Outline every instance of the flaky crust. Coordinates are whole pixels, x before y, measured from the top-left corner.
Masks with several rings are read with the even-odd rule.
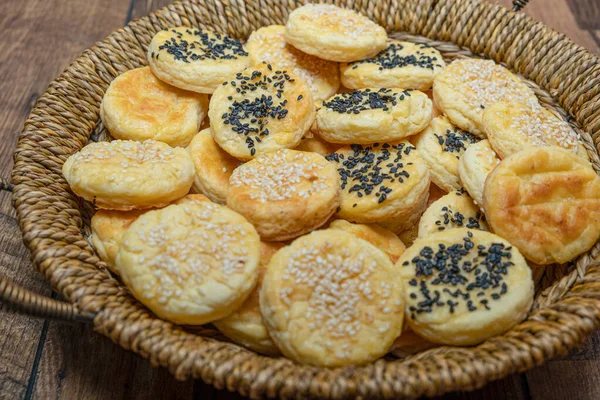
[[[406,294],[406,315],[409,326],[416,334],[434,343],[461,346],[474,345],[508,330],[525,318],[531,307],[533,301],[534,287],[531,271],[522,255],[509,242],[498,236],[488,232],[457,228],[440,232],[418,239],[401,257],[396,265],[401,274]]]
[[[158,32],[151,41],[147,51],[147,58],[153,73],[161,80],[171,85],[184,89],[200,93],[211,94],[221,84],[233,75],[249,66],[250,59],[242,44],[238,40],[222,34],[186,27],[179,27],[175,28],[166,28]]]
[[[227,206],[245,216],[256,228],[264,241],[284,241],[314,230],[324,224],[336,210],[340,201],[339,178],[334,166],[319,154],[286,149],[266,154],[251,161],[237,168],[232,175],[230,181],[230,188],[227,198]]]
[[[445,67],[445,63],[441,55],[437,50],[427,45],[395,40],[387,42],[387,47],[379,53],[375,57],[355,62],[340,64],[341,79],[344,86],[353,89],[359,89],[371,87],[380,88],[393,88],[414,89],[422,91],[426,91],[432,88],[434,76]]]
[[[431,178],[432,182],[442,189],[448,192],[458,190],[462,187],[459,176],[458,169],[459,159],[470,145],[479,141],[480,139],[469,133],[461,130],[452,125],[446,117],[441,116],[433,119],[426,129],[418,135],[414,142],[420,154],[427,164],[430,170]]]
[[[233,171],[241,162],[224,151],[217,145],[212,136],[210,129],[205,129],[197,134],[192,140],[187,149],[195,166],[194,190],[205,195],[211,200],[220,204],[225,204],[229,187],[229,180]]]
[[[124,211],[164,206],[188,193],[194,178],[194,165],[185,149],[171,147],[165,143],[149,140],[143,142],[115,140],[111,142],[101,142],[91,143],[67,159],[63,166],[62,171],[73,192],[86,200],[93,202],[98,208]]]
[[[386,47],[387,36],[385,29],[371,21],[366,17],[351,10],[341,8],[327,4],[307,4],[296,9],[290,13],[285,29],[286,41],[299,50],[326,60],[341,62],[349,62],[364,59],[374,56]]]
[[[335,144],[327,142],[319,135],[310,131],[302,139],[299,144],[295,148],[295,150],[302,151],[313,152],[321,155],[326,156],[332,153],[341,147],[339,144]]]
[[[484,209],[490,226],[494,232],[508,239],[532,262],[543,265],[554,263],[564,263],[589,250],[600,237],[600,179],[587,161],[568,151],[555,147],[542,147],[524,150],[505,159],[493,170],[486,180],[484,194]]]
[[[432,103],[424,93],[412,90],[367,88],[335,95],[328,99],[317,111],[316,130],[327,142],[346,144],[370,144],[380,142],[398,141],[423,130],[431,122],[432,108]]]
[[[549,111],[537,104],[530,105],[520,102],[513,101],[509,102],[496,102],[485,110],[482,117],[483,129],[486,134],[491,145],[500,158],[505,158],[519,151],[533,147],[558,146],[577,154],[579,149],[579,143],[577,135],[566,122],[559,119]]]
[[[485,181],[488,175],[496,166],[500,161],[490,145],[489,140],[483,140],[470,146],[460,158],[458,166],[458,172],[462,184],[478,206],[483,207],[483,196]]]
[[[401,331],[404,311],[402,285],[398,274],[387,255],[373,245],[346,232],[328,229],[313,232],[296,240],[276,253],[270,261],[260,294],[260,307],[271,336],[284,355],[295,361],[318,366],[332,367],[365,364],[384,355]]]
[[[149,211],[137,219],[123,235],[120,248],[116,258],[116,264],[123,280],[133,295],[159,317],[177,324],[198,325],[220,319],[231,313],[241,305],[254,288],[258,279],[258,266],[260,254],[260,239],[252,225],[240,215],[222,206],[206,202],[172,205],[160,210]]]
[[[337,63],[322,59],[303,52],[288,44],[285,39],[285,27],[281,25],[273,25],[260,28],[251,34],[246,44],[250,57],[252,66],[265,62],[281,68],[290,70],[299,77],[306,81],[311,91],[313,99],[317,101],[323,101],[335,94],[340,85],[339,68]]]
[[[273,356],[277,356],[281,354],[269,334],[260,311],[259,296],[263,278],[267,270],[267,266],[275,252],[285,245],[284,244],[275,242],[261,242],[261,249],[260,260],[258,270],[259,275],[258,279],[258,283],[256,287],[241,306],[231,314],[224,318],[213,322],[216,328],[228,338],[237,343],[257,352]]]
[[[103,98],[100,110],[100,116],[105,126],[113,137],[117,139],[144,141],[142,140],[152,139],[166,143],[172,146],[187,147],[193,136],[197,133],[208,110],[208,99],[206,95],[190,92],[168,85],[157,79],[148,67],[142,67],[125,72],[112,81]]]
[[[489,231],[488,225],[485,221],[485,217],[483,213],[467,193],[460,191],[452,191],[431,204],[423,214],[419,222],[418,238],[422,238],[437,232],[461,227]]]
[[[391,231],[374,224],[356,224],[340,219],[339,219],[332,222],[329,226],[330,229],[345,231],[352,234],[358,238],[365,240],[385,252],[394,264],[404,251],[405,251],[406,247],[398,237]]]
[[[269,64],[260,64],[235,75],[216,89],[210,101],[209,112],[213,137],[220,147],[231,155],[241,160],[249,160],[261,154],[285,148],[294,148],[314,122],[316,112],[309,88],[305,81],[288,71]]]
[[[515,75],[505,68],[490,60],[469,58],[455,60],[435,76],[433,90],[436,105],[450,120],[453,124],[462,129],[484,138],[485,134],[482,122],[483,110],[498,101],[521,101],[527,104],[537,104],[537,99],[531,89]]]
[[[391,220],[405,221],[424,211],[428,196],[430,182],[429,171],[424,161],[418,154],[414,146],[407,142],[400,142],[390,144],[377,144],[370,146],[344,146],[327,158],[335,164],[340,176],[342,193],[340,208],[337,214],[340,218],[353,222],[364,223],[377,223],[395,232],[399,232],[380,223]]]

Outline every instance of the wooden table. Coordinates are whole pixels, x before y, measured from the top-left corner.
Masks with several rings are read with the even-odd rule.
[[[122,349],[105,338],[93,332],[90,326],[64,324],[27,318],[0,310],[0,398],[77,399],[152,398],[240,398],[236,394],[216,390],[200,381],[178,382],[164,369],[152,369],[147,361]],[[9,177],[12,167],[12,154],[24,121],[39,95],[44,92],[49,82],[86,48],[134,18],[140,17],[170,1],[161,0],[1,0],[0,29],[0,176]],[[514,375],[472,393],[456,393],[443,397],[449,399],[522,399],[559,400],[600,399],[600,332],[567,358],[551,361],[524,374]],[[525,12],[564,33],[593,52],[600,53],[600,2],[596,0],[532,0]],[[51,296],[51,288],[29,261],[30,255],[23,245],[8,194],[0,194],[0,274],[6,276],[27,288]],[[503,4],[509,6],[511,0],[499,0]]]

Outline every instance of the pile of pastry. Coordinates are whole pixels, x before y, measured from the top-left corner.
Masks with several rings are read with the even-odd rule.
[[[460,59],[446,65],[440,53],[429,45],[389,40],[384,29],[358,13],[331,5],[306,5],[291,12],[285,26],[266,26],[252,33],[245,43],[226,35],[184,26],[158,32],[148,47],[148,65],[119,75],[106,90],[101,107],[101,120],[115,140],[90,144],[66,160],[62,171],[73,192],[99,208],[93,218],[91,242],[100,257],[137,299],[159,317],[180,325],[214,324],[230,340],[264,354],[285,356],[297,362],[329,367],[369,363],[398,346],[413,352],[425,343],[469,346],[504,332],[527,317],[535,291],[531,268],[569,261],[592,248],[600,235],[600,183],[574,130],[542,106],[528,86],[502,66],[480,59]]]

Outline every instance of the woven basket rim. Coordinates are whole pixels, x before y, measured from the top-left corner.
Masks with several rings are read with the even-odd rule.
[[[523,371],[552,357],[565,354],[600,325],[600,268],[587,259],[587,270],[565,283],[569,289],[510,332],[472,348],[454,348],[443,353],[429,352],[426,356],[394,361],[379,360],[367,366],[326,369],[297,365],[287,360],[264,357],[232,345],[197,336],[152,316],[102,269],[103,265],[80,232],[83,222],[78,212],[79,202],[70,192],[58,168],[67,157],[85,144],[98,119],[93,107],[86,108],[88,103],[98,105],[111,78],[126,69],[142,66],[133,58],[140,55],[141,31],[164,24],[190,23],[202,17],[232,30],[248,28],[242,22],[232,23],[238,12],[254,24],[265,3],[276,3],[265,11],[276,14],[295,2],[256,2],[231,1],[226,13],[219,0],[182,0],[134,21],[95,44],[74,61],[49,87],[39,99],[26,122],[17,147],[12,180],[15,185],[13,198],[19,224],[36,265],[61,295],[82,311],[95,314],[94,328],[123,347],[150,359],[153,364],[168,367],[177,378],[201,378],[208,383],[254,397],[289,397],[304,396],[346,398],[357,396],[400,397],[432,396],[452,390],[473,389],[514,372]],[[592,134],[598,153],[600,126],[600,59],[553,30],[523,14],[514,14],[500,6],[473,0],[425,0],[430,9],[416,10],[418,1],[398,0],[382,6],[376,1],[360,2],[361,9],[382,24],[384,17],[378,7],[394,10],[423,34],[436,27],[457,29],[451,35],[452,41],[505,64],[547,89],[583,128]],[[491,30],[503,28],[512,41],[474,45],[460,27],[465,25],[473,31],[484,27],[468,25],[474,15],[484,20],[499,23],[484,28]],[[549,62],[540,69],[525,67],[521,56],[534,48],[540,59],[557,51],[570,59],[570,63]],[[571,78],[558,82],[553,77],[579,64]],[[441,40],[445,34],[442,30],[425,36]],[[408,11],[399,7],[410,2],[416,7]],[[71,118],[74,109],[80,118]],[[351,4],[349,0],[335,3]]]

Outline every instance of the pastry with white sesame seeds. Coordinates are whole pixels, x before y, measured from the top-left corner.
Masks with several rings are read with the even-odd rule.
[[[189,27],[164,28],[154,36],[148,47],[147,58],[153,73],[162,81],[179,88],[199,93],[212,94],[216,88],[233,75],[249,66],[251,58],[240,41],[227,35]]]
[[[409,89],[373,89],[367,88],[335,95],[324,102],[317,112],[316,125],[316,130],[327,142],[346,144],[369,144],[380,142],[400,140],[424,130],[431,120],[432,110],[432,102],[424,93]]]
[[[258,265],[260,257],[260,239],[254,227],[241,215],[223,206],[208,202],[196,202],[191,204],[175,204],[159,210],[149,211],[133,222],[123,235],[116,259],[116,265],[123,281],[133,295],[159,317],[176,324],[191,325],[200,325],[223,318],[240,307],[256,286],[258,279]]]
[[[589,162],[569,151],[554,146],[527,149],[514,154],[501,161],[488,177],[485,184],[483,205],[488,223],[495,233],[510,240],[523,254],[529,260],[537,264],[544,265],[567,262],[587,251],[597,242],[600,235],[600,179]]]
[[[256,287],[242,305],[242,306],[226,317],[213,322],[216,328],[227,337],[236,343],[262,354],[277,356],[281,354],[279,350],[271,338],[265,324],[260,310],[259,299],[259,295],[263,278],[267,270],[267,266],[271,258],[284,244],[276,242],[261,242],[261,252],[259,265],[258,269],[259,273],[258,283]]]
[[[418,237],[421,238],[440,231],[456,228],[463,227],[471,229],[477,229],[489,231],[483,212],[475,204],[472,199],[466,192],[460,191],[453,191],[440,198],[429,206],[422,216],[419,222]]]
[[[340,202],[340,183],[335,167],[319,154],[285,149],[266,154],[240,166],[233,173],[229,182],[230,187],[227,199],[227,206],[243,215],[253,224],[263,240],[270,241],[283,241],[297,237],[321,226],[334,214]]]
[[[285,39],[285,27],[281,25],[272,25],[260,28],[252,33],[249,37],[246,46],[250,56],[251,65],[256,65],[265,62],[277,67],[290,70],[299,77],[305,80],[310,88],[314,101],[325,100],[335,94],[340,85],[339,68],[337,63],[325,60],[303,52],[288,44]]]
[[[529,105],[538,104],[538,100],[532,90],[518,77],[505,68],[490,60],[470,58],[455,60],[434,77],[433,93],[436,105],[449,119],[455,126],[485,139],[485,133],[482,121],[482,116],[485,109],[498,101],[520,101]]]
[[[234,169],[238,167],[241,163],[239,160],[233,157],[219,147],[214,140],[209,129],[205,129],[197,134],[192,140],[187,149],[195,165],[195,174],[193,190],[203,194],[213,201],[220,204],[225,204],[227,195],[229,188],[229,180]]]
[[[391,231],[374,224],[354,224],[342,219],[339,219],[332,222],[328,227],[331,229],[344,231],[350,233],[359,238],[367,241],[386,253],[394,264],[404,251],[406,248],[402,241]]]
[[[231,76],[216,89],[210,101],[209,112],[213,137],[220,147],[231,155],[241,160],[248,160],[263,153],[297,146],[314,121],[316,112],[308,84],[290,71],[267,64],[260,64]]]
[[[151,139],[167,143],[173,147],[177,146],[186,147],[198,130],[208,111],[208,99],[207,95],[182,90],[167,84],[157,79],[148,67],[142,67],[125,72],[112,81],[105,94],[101,103],[100,114],[102,121],[112,136],[117,139],[141,141]]]
[[[150,210],[113,211],[115,210],[99,210],[91,217],[91,230],[90,241],[101,260],[105,262],[110,270],[118,275],[118,272],[115,267],[115,260],[120,244],[121,237],[128,227],[141,215]],[[199,194],[189,194],[177,200],[172,204],[177,204],[201,202],[210,202],[210,200],[203,195]]]
[[[368,18],[351,10],[342,8],[329,4],[307,4],[296,9],[290,13],[285,29],[285,39],[291,45],[304,52],[326,60],[340,62],[350,62],[373,57],[386,47],[387,34],[384,28],[373,22]]]
[[[268,266],[260,293],[260,308],[271,337],[285,356],[299,363],[328,367],[365,364],[385,355],[402,328],[404,309],[404,296],[400,276],[387,255],[373,245],[349,233],[331,229],[316,231],[295,240],[292,244],[281,249],[272,258]]]
[[[426,44],[422,44],[393,40],[387,43],[387,47],[379,53],[375,57],[353,62],[340,64],[341,79],[344,86],[353,89],[359,89],[371,87],[380,88],[395,88],[414,89],[422,91],[426,91],[432,88],[434,76],[445,67],[445,63],[440,53],[432,47]]]
[[[462,155],[469,146],[480,141],[478,137],[468,132],[462,131],[451,124],[447,118],[442,116],[433,119],[427,128],[421,133],[417,137],[414,142],[420,154],[429,166],[432,182],[447,192],[458,190],[462,187],[459,176],[458,169],[459,160]]]
[[[429,192],[430,181],[429,170],[425,162],[418,154],[414,146],[407,142],[376,144],[365,146],[357,145],[345,146],[326,157],[337,169],[340,179],[342,192],[340,208],[337,213],[338,217],[352,222],[365,223],[376,223],[396,233],[408,228],[420,215],[425,209]]]
[[[458,172],[462,185],[473,199],[478,206],[483,207],[483,196],[485,181],[487,177],[500,161],[493,149],[492,149],[488,140],[482,140],[480,142],[470,145],[459,160],[458,167]]]
[[[67,159],[62,168],[63,175],[75,194],[91,202],[99,208],[125,211],[136,209],[144,209],[164,206],[188,193],[194,180],[194,165],[186,150],[182,148],[173,148],[165,143],[152,140],[147,140],[142,142],[134,141],[115,140],[110,142],[97,142],[89,144]]]
[[[579,149],[579,142],[577,134],[571,129],[569,125],[538,104],[528,105],[516,101],[506,102],[495,102],[484,111],[482,121],[484,130],[492,147],[501,159],[505,158],[521,150],[533,147],[556,146],[563,148],[577,154]]]
[[[295,148],[295,150],[302,151],[312,152],[317,153],[323,156],[327,156],[342,146],[336,144],[330,143],[324,140],[321,136],[316,133],[309,131],[302,139],[300,143]]]
[[[420,336],[433,343],[460,346],[476,345],[489,338],[503,333],[525,319],[533,303],[534,287],[531,270],[518,249],[501,237],[488,232],[463,228],[457,228],[439,232],[417,240],[401,257],[396,265],[401,274],[405,293],[405,314],[410,329]]]

